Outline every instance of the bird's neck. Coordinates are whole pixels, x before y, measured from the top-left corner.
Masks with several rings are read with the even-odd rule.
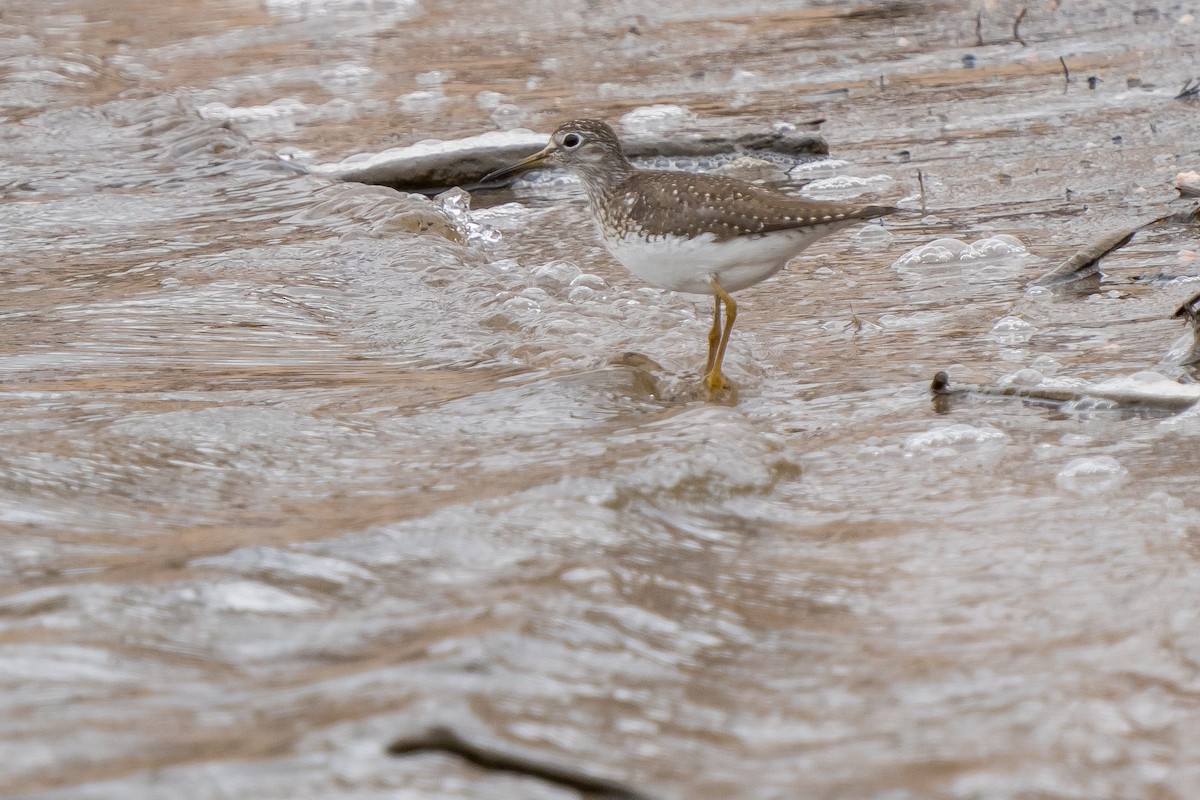
[[[598,164],[581,165],[577,170],[589,197],[590,202],[594,208],[602,207],[612,197],[619,192],[620,188],[634,171],[633,165],[622,155]]]

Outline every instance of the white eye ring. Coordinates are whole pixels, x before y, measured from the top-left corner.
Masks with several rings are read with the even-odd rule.
[[[573,149],[579,146],[582,142],[582,137],[575,133],[570,133],[565,136],[562,141],[563,146],[568,149]]]

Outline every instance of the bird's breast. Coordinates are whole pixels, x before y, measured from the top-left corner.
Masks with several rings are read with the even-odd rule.
[[[599,225],[600,235],[611,255],[634,275],[655,286],[685,293],[710,294],[709,276],[715,276],[725,289],[732,292],[754,284],[777,272],[795,255],[820,236],[812,231],[785,231],[723,240],[710,232],[689,236],[670,234],[651,234],[632,225],[619,226]]]

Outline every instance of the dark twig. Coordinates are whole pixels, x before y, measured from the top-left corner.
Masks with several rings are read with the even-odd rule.
[[[1200,77],[1188,81],[1178,95],[1173,99],[1187,99],[1200,97]]]
[[[441,752],[451,754],[484,769],[530,776],[546,782],[571,789],[587,797],[605,798],[609,800],[649,800],[649,796],[616,781],[594,776],[576,769],[492,749],[465,739],[453,729],[439,726],[431,728],[415,736],[393,742],[386,750],[390,756],[403,756],[425,752]]]
[[[1070,73],[1066,62],[1064,57],[1060,56],[1059,60],[1063,71],[1065,84],[1069,85],[1070,81]]]
[[[865,327],[862,319],[858,316],[853,307],[852,303],[849,304],[851,315],[851,327],[855,334],[861,333]]]
[[[1026,41],[1021,36],[1019,30],[1020,25],[1028,10],[1028,7],[1023,7],[1016,17],[1013,24],[1013,36],[1014,40],[1024,46],[1028,46]]]
[[[923,179],[923,173],[919,168],[917,172],[920,194],[920,200],[922,216],[926,216],[926,191]]]
[[[984,41],[982,35],[982,8],[977,14],[975,22],[976,46],[980,47],[984,46]]]

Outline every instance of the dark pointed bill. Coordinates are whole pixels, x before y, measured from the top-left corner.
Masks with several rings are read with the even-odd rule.
[[[500,178],[506,177],[545,160],[555,149],[555,144],[552,142],[540,151],[509,166],[491,172],[481,178],[480,183],[485,184]]]

